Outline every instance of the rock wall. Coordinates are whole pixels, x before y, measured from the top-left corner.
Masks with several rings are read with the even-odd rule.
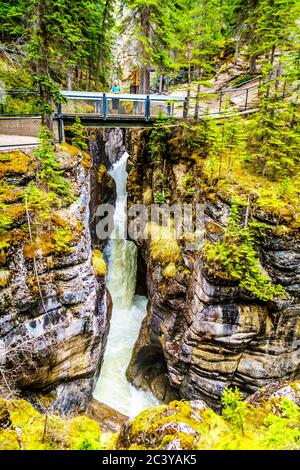
[[[181,250],[182,260],[174,276],[164,276],[162,264],[152,259],[149,241],[138,240],[140,249],[148,268],[147,281],[149,299],[148,314],[143,323],[127,374],[132,383],[145,389],[149,388],[161,399],[167,400],[177,391],[183,399],[204,399],[206,403],[216,408],[220,407],[220,397],[225,387],[232,385],[249,394],[271,382],[299,377],[300,351],[300,283],[300,245],[299,232],[290,230],[285,222],[278,216],[262,212],[253,206],[250,213],[253,220],[267,222],[270,226],[266,235],[258,240],[256,247],[264,270],[274,282],[281,283],[290,295],[285,302],[261,302],[238,285],[223,278],[213,267],[204,265],[201,251],[188,251],[183,244]],[[205,239],[215,241],[221,238],[228,223],[230,211],[230,203],[223,194],[217,193],[214,189],[205,187],[200,167],[181,150],[177,139],[170,140],[161,159],[155,162],[151,160],[147,147],[150,132],[133,130],[130,134],[129,204],[136,203],[150,204],[154,199],[155,192],[164,186],[168,195],[167,203],[186,202],[204,203]],[[194,186],[190,192],[182,182],[183,175],[191,175]],[[278,236],[279,225],[285,227]]]
[[[73,235],[70,252],[48,247],[46,243],[31,256],[28,248],[29,236],[23,198],[11,198],[6,207],[11,213],[13,208],[17,214],[9,231],[1,234],[1,261],[0,272],[2,276],[0,291],[0,347],[1,393],[10,396],[16,394],[28,397],[39,404],[61,412],[69,413],[83,409],[90,398],[94,384],[99,373],[109,323],[110,299],[105,287],[105,278],[96,278],[91,263],[92,249],[90,228],[94,225],[91,191],[92,174],[97,170],[88,156],[65,144],[57,149],[57,156],[65,177],[70,182],[76,198],[72,203],[54,213],[52,218],[63,227],[69,226]],[[0,154],[0,171],[2,179],[1,195],[19,192],[23,195],[29,183],[35,179],[36,159],[29,150],[11,156]],[[18,158],[24,163],[17,166]],[[8,236],[10,242],[3,245]],[[49,401],[44,400],[46,394]]]

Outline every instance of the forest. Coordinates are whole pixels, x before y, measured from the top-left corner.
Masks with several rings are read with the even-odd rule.
[[[300,0],[32,0],[1,0],[0,7],[0,450],[69,450],[134,451],[269,450],[300,450],[300,282]],[[170,212],[165,226],[152,219],[128,232],[134,210],[167,209],[176,205],[184,212],[189,206],[194,224],[198,205],[202,208],[201,230],[177,232],[176,213]],[[99,223],[111,207],[107,241],[99,236]],[[190,249],[200,236],[202,245]]]

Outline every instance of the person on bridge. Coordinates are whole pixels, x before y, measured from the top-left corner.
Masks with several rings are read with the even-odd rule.
[[[116,98],[112,98],[112,113],[114,114],[118,114],[119,106],[119,99]],[[115,80],[112,87],[111,92],[115,94],[120,94],[121,90],[121,87],[118,80]]]

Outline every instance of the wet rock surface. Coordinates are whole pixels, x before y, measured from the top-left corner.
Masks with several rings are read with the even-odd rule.
[[[90,228],[93,224],[91,200],[91,172],[90,163],[85,162],[80,152],[66,150],[59,157],[65,176],[71,183],[77,198],[57,216],[68,222],[75,220],[74,230],[76,237],[72,243],[72,250],[68,253],[53,253],[47,257],[37,253],[35,261],[25,252],[26,236],[15,243],[3,265],[9,274],[9,281],[0,288],[0,353],[1,366],[8,379],[6,394],[14,394],[16,390],[21,395],[30,396],[31,401],[39,402],[42,395],[51,396],[51,407],[59,412],[72,413],[85,408],[87,402],[91,397],[93,387],[98,374],[108,329],[109,307],[109,298],[106,291],[104,279],[95,276],[91,263],[92,250]],[[21,170],[14,176],[14,183],[22,189],[24,182]],[[29,161],[34,162],[32,156],[28,154]],[[9,173],[6,178],[12,179]]]
[[[161,387],[157,393],[154,383],[163,370],[169,381],[170,387],[176,390],[183,399],[202,399],[213,408],[219,408],[222,391],[229,386],[237,386],[248,395],[269,383],[299,377],[300,351],[300,316],[299,259],[300,247],[299,234],[287,231],[284,237],[276,235],[275,229],[279,221],[260,211],[257,219],[271,224],[266,236],[260,238],[256,247],[263,268],[272,280],[283,285],[290,296],[283,301],[261,302],[236,283],[224,278],[210,266],[209,271],[203,263],[201,251],[189,251],[181,245],[182,262],[173,277],[163,276],[163,266],[151,258],[149,241],[141,240],[137,242],[148,268],[147,279],[149,302],[148,313],[140,332],[128,371],[128,376],[135,385],[151,389],[161,398]],[[215,241],[221,238],[228,223],[230,212],[230,206],[224,195],[213,194],[213,189],[202,188],[200,183],[194,186],[192,198],[181,185],[180,178],[188,174],[196,182],[198,167],[179,154],[177,148],[171,144],[160,163],[151,162],[147,149],[148,131],[134,131],[130,133],[131,151],[130,167],[128,187],[130,192],[128,204],[147,202],[154,202],[154,192],[164,184],[168,189],[168,204],[193,201],[204,205],[205,239]],[[153,367],[141,359],[151,351],[159,351],[160,368],[155,361]],[[255,221],[256,213],[254,209],[252,215]]]
[[[120,431],[121,427],[128,419],[128,417],[93,398],[88,404],[85,413],[89,418],[93,419],[99,423],[101,427],[101,432],[111,432],[115,433]]]

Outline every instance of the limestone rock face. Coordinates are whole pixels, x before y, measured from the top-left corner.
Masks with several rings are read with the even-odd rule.
[[[300,285],[299,281],[300,267],[300,246],[299,233],[290,231],[286,227],[284,237],[276,234],[276,227],[283,222],[275,215],[271,216],[254,208],[251,215],[255,219],[269,224],[267,235],[261,238],[256,248],[263,268],[273,281],[282,285],[290,296],[283,301],[261,302],[235,282],[225,279],[211,267],[204,266],[201,251],[189,251],[182,245],[182,261],[174,276],[164,276],[162,263],[152,261],[149,240],[137,240],[148,268],[147,281],[149,300],[148,313],[135,348],[127,374],[131,381],[138,386],[155,390],[153,383],[162,373],[169,378],[169,386],[179,393],[182,398],[190,400],[201,399],[214,408],[219,408],[222,391],[229,386],[238,386],[247,396],[268,383],[298,378],[300,374]],[[135,188],[129,199],[129,204],[143,202],[145,195],[155,191],[158,186],[156,166],[163,167],[163,184],[168,186],[169,204],[192,201],[203,204],[205,240],[215,241],[221,237],[228,223],[231,208],[224,195],[203,190],[197,183],[188,194],[181,184],[182,175],[191,175],[192,180],[197,181],[197,168],[192,161],[176,156],[176,148],[170,144],[163,164],[150,162],[146,147],[148,133],[138,134],[134,130],[131,135],[131,141],[129,185]],[[140,191],[136,183],[140,183]]]
[[[270,402],[277,403],[283,398],[290,400],[298,406],[300,406],[300,384],[299,380],[294,382],[276,383],[271,383],[256,392],[248,397],[247,402],[255,406],[260,406],[268,400]]]
[[[93,398],[88,404],[85,414],[90,418],[96,421],[100,424],[102,432],[111,432],[115,433],[120,431],[121,427],[128,419],[128,417]]]
[[[71,252],[67,253],[36,254],[35,261],[26,255],[24,248],[26,239],[16,240],[4,263],[5,269],[9,274],[9,281],[0,288],[0,358],[3,377],[8,377],[6,394],[13,393],[12,387],[18,390],[21,395],[28,395],[29,391],[31,399],[38,398],[45,394],[49,394],[52,408],[66,413],[83,409],[91,395],[94,383],[98,375],[109,323],[109,298],[106,291],[104,279],[95,277],[91,262],[92,251],[90,229],[91,218],[90,197],[90,164],[84,164],[81,153],[73,148],[71,153],[67,147],[59,156],[66,177],[71,183],[76,196],[74,202],[60,211],[57,216],[66,222],[74,221],[74,238]],[[23,174],[13,175],[15,183],[23,190]],[[6,174],[7,182],[11,175]]]

